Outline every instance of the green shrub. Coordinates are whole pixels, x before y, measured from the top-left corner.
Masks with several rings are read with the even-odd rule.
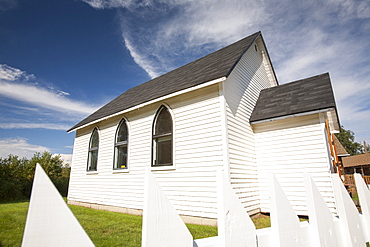
[[[63,161],[58,155],[54,156],[46,151],[42,153],[36,153],[29,161],[26,157],[21,159],[15,155],[10,155],[6,158],[0,158],[0,202],[12,201],[20,199],[26,199],[30,197],[36,164],[39,163],[54,183],[59,191],[63,196],[67,197],[70,171],[69,167],[63,165]]]

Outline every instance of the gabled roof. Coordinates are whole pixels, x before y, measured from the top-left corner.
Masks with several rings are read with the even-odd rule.
[[[308,113],[322,110],[335,109],[336,112],[336,105],[330,79],[328,73],[323,74],[300,80],[265,89],[261,91],[255,107],[251,115],[250,120],[251,123],[261,122],[288,116],[304,113]]]
[[[370,165],[370,153],[366,153],[364,154],[356,155],[347,157],[343,157],[342,160],[344,168],[345,167],[350,167],[361,166]]]
[[[144,83],[128,90],[71,128],[68,132],[95,121],[122,111],[146,102],[186,89],[223,77],[227,77],[241,57],[246,51],[261,34],[260,31],[219,50],[197,60]]]
[[[334,137],[334,143],[336,147],[336,151],[338,156],[349,156],[349,154],[348,153],[339,140],[336,136],[335,134]]]

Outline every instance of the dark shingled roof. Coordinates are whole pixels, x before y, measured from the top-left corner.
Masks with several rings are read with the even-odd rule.
[[[330,79],[328,73],[323,74],[274,87],[262,90],[250,118],[250,123],[254,122],[266,120],[274,118],[282,117],[294,114],[309,112],[331,108],[336,108],[336,106]]]
[[[197,60],[144,83],[128,90],[86,118],[71,128],[70,131],[89,123],[141,104],[167,95],[211,81],[228,75],[245,52],[260,34],[260,31],[219,50]]]

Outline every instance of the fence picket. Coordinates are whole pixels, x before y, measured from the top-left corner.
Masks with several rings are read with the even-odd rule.
[[[146,171],[145,186],[145,198],[143,214],[142,239],[142,247],[170,247],[174,246],[183,247],[193,247],[193,239],[191,234],[182,220],[170,202],[167,198],[154,177],[149,170]]]
[[[364,235],[362,229],[362,225],[358,211],[352,200],[339,177],[338,174],[332,174],[332,180],[337,210],[339,217],[341,234],[339,235],[342,237],[341,242],[345,246],[366,246]]]
[[[28,212],[24,232],[22,243],[22,247],[35,246],[53,246],[57,247],[72,246],[95,246],[63,199],[56,188],[43,169],[37,162],[36,166],[34,179]]]
[[[362,218],[363,216],[362,223],[363,229],[365,234],[365,238],[366,242],[370,242],[370,192],[365,182],[360,174],[355,174],[355,180],[358,194],[361,208],[362,212]]]
[[[218,206],[219,210],[218,217],[218,231],[219,243],[222,243],[221,246],[230,247],[257,247],[256,238],[256,229],[254,224],[245,210],[240,200],[233,191],[230,183],[223,174],[222,170],[219,170],[217,174],[218,178]]]
[[[308,240],[307,234],[301,229],[301,225],[299,219],[276,178],[271,172],[269,175],[269,184],[270,198],[271,204],[270,215],[272,234],[272,242],[277,246],[282,246],[280,247],[289,246],[307,246]]]
[[[311,246],[338,246],[337,236],[335,227],[333,214],[331,213],[319,191],[311,177],[308,173],[304,173],[304,179],[307,197],[307,202],[311,235]]]

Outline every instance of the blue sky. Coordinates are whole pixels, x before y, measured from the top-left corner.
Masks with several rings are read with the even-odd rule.
[[[65,133],[68,129],[98,108],[128,89],[234,42],[257,31],[262,32],[280,84],[323,73],[329,72],[333,83],[341,124],[355,132],[357,141],[370,141],[370,2],[366,0],[327,0],[297,1],[293,0],[275,1],[206,0],[202,1],[182,0],[84,0],[0,0],[0,157],[5,157],[10,153],[31,158],[33,152],[47,150],[52,153],[61,154],[68,162],[72,153],[74,133]]]

